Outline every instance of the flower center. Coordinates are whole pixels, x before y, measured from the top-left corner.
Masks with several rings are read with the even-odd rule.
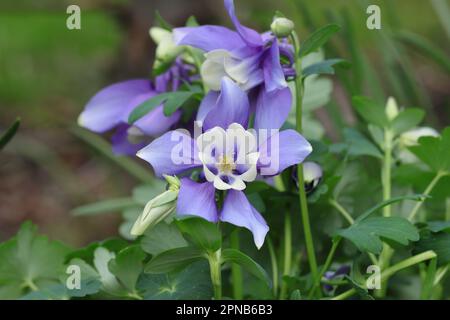
[[[218,163],[216,163],[216,166],[219,171],[219,172],[227,174],[232,173],[232,171],[236,169],[236,165],[233,160],[232,157],[225,155],[219,156]]]

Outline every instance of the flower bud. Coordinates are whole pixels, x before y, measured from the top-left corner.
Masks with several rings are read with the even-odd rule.
[[[386,105],[385,112],[388,119],[389,120],[391,121],[395,119],[399,113],[399,109],[395,99],[393,97],[389,97],[389,98]]]
[[[169,189],[151,200],[147,203],[143,211],[134,224],[131,230],[131,235],[136,236],[142,235],[146,229],[154,227],[157,224],[168,217],[175,210],[178,194],[178,190],[171,190]]]
[[[305,162],[303,165],[303,170],[305,187],[305,191],[308,193],[314,190],[318,185],[322,177],[323,173],[321,167],[317,163],[313,162]]]
[[[282,17],[278,17],[273,20],[273,21],[271,25],[271,30],[275,36],[279,37],[280,38],[287,37],[291,34],[294,29],[294,23],[290,20],[286,18]]]
[[[173,39],[173,35],[170,31],[156,27],[152,27],[149,32],[151,37],[157,45],[156,52],[156,58],[159,63],[169,63],[173,61],[177,56],[183,52],[184,48],[183,46],[177,46]]]

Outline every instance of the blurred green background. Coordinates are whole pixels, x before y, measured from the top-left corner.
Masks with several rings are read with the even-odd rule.
[[[0,155],[0,241],[14,234],[23,220],[30,219],[36,222],[43,232],[74,245],[79,245],[116,234],[121,217],[113,213],[94,217],[73,217],[69,212],[76,206],[108,198],[128,196],[137,181],[92,144],[92,140],[76,129],[77,116],[89,98],[104,86],[125,79],[149,76],[153,58],[154,45],[148,35],[148,29],[154,22],[155,9],[171,24],[181,26],[190,15],[195,15],[201,24],[230,24],[221,0],[2,0],[0,4],[0,130],[4,129],[20,115],[22,122],[20,132]],[[352,94],[367,94],[383,102],[389,94],[395,96],[401,105],[424,107],[427,111],[427,123],[439,129],[450,123],[449,100],[450,78],[449,51],[450,23],[449,2],[445,0],[397,0],[373,1],[357,0],[244,0],[235,0],[239,17],[245,24],[263,31],[268,29],[276,9],[295,21],[300,37],[304,37],[314,29],[328,23],[338,23],[343,27],[340,33],[325,50],[325,56],[346,58],[353,63],[349,71],[340,71],[334,81],[332,101],[314,110],[314,115],[322,124],[329,139],[333,141],[339,140],[342,127],[356,123],[349,101]],[[381,6],[382,30],[367,30],[366,25],[366,8],[370,3]],[[66,25],[66,7],[75,3],[81,7],[81,30],[67,30]]]

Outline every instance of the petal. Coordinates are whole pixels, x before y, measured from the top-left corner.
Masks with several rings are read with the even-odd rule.
[[[211,113],[210,111],[204,120],[204,130],[207,130],[217,126],[224,128],[228,128],[229,125],[233,123],[238,123],[246,127],[248,122],[249,112],[249,101],[246,93],[239,88],[233,81],[228,78],[223,78],[221,87],[221,91],[216,104]]]
[[[205,25],[206,26],[176,28],[173,30],[174,40],[177,45],[188,45],[202,50],[206,52],[218,49],[222,49],[231,50],[245,45],[238,33],[227,28],[219,26]]]
[[[268,225],[260,214],[248,201],[244,193],[240,191],[232,190],[228,191],[220,217],[220,220],[226,222],[249,229],[253,234],[254,242],[258,249],[263,245],[265,237],[269,229]]]
[[[168,117],[164,115],[164,108],[162,104],[156,108],[146,115],[134,123],[134,126],[138,127],[142,132],[149,136],[156,137],[166,132],[173,126],[178,122],[181,116],[181,110],[178,110]]]
[[[121,122],[129,111],[128,107],[130,103],[136,96],[147,93],[151,90],[151,81],[144,79],[138,79],[121,82],[111,85],[103,89],[92,98],[87,104],[84,110],[79,117],[78,121],[79,125],[95,132],[102,133],[111,129]]]
[[[181,181],[181,185],[178,196],[177,205],[177,216],[199,216],[211,222],[218,222],[218,214],[215,199],[215,190],[212,184],[208,182],[202,183],[197,183],[187,178],[183,178]]]
[[[267,53],[267,55],[264,60],[263,67],[264,65],[264,76],[266,91],[271,92],[278,89],[279,90],[287,87],[287,83],[285,79],[284,73],[280,61],[280,57],[278,45],[277,40],[275,39],[270,49]]]
[[[161,177],[163,174],[172,175],[178,174],[201,165],[198,159],[198,151],[196,146],[188,131],[184,130],[177,130],[168,132],[155,140],[137,153],[137,156],[151,164],[157,176]]]
[[[219,91],[220,89],[222,78],[227,75],[224,66],[225,60],[230,57],[230,53],[225,50],[213,50],[205,55],[206,59],[202,65],[200,71],[202,79],[207,86],[212,90]]]
[[[283,171],[287,167],[300,163],[312,152],[312,147],[306,139],[294,130],[285,130],[283,131],[274,133],[264,142],[260,145],[259,150],[260,156],[258,161],[258,165],[261,175],[276,175]]]
[[[112,136],[111,140],[113,153],[117,155],[135,155],[137,151],[144,147],[146,143],[140,143],[134,144],[129,141],[128,136],[128,131],[130,126],[126,124],[122,124],[117,127],[115,134]]]
[[[279,129],[284,123],[289,115],[292,103],[292,94],[289,87],[279,90],[268,92],[262,87],[258,96],[256,104],[255,119],[255,123],[254,125],[255,129]]]
[[[209,91],[203,99],[200,105],[197,113],[196,120],[197,121],[203,122],[206,117],[211,110],[215,107],[219,96],[219,92],[215,91]]]
[[[261,47],[263,44],[262,38],[260,34],[254,30],[244,26],[239,22],[235,13],[234,0],[225,0],[225,6],[230,17],[235,27],[242,39],[248,46],[255,47]]]

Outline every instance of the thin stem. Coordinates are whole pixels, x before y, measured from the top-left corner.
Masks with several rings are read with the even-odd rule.
[[[220,300],[222,297],[221,271],[221,249],[219,249],[219,250],[215,252],[208,255],[208,259],[210,267],[210,274],[213,287],[214,291],[214,296],[215,300]]]
[[[354,222],[354,220],[347,210],[334,199],[330,199],[329,201],[330,205],[332,205],[347,221],[351,226]]]
[[[299,164],[297,167],[297,173],[299,188],[299,198],[303,227],[305,238],[306,249],[308,257],[308,260],[311,272],[314,279],[318,277],[318,270],[315,253],[309,217],[306,193],[304,187],[303,165]],[[296,104],[296,130],[300,133],[302,133],[302,111],[303,89],[302,70],[301,61],[300,59],[296,61],[296,69],[297,75],[295,80]],[[295,32],[293,32],[291,37],[294,47],[295,57],[298,57],[299,49],[299,45],[298,38]]]
[[[385,129],[384,138],[384,150],[383,169],[382,174],[383,196],[383,201],[388,201],[391,197],[391,178],[392,156],[392,144],[393,134],[389,129]],[[385,206],[383,209],[383,216],[387,217],[391,216],[391,206]]]
[[[292,258],[292,230],[290,212],[286,212],[285,216],[284,235],[284,253],[283,276],[289,276],[291,272]],[[280,299],[285,299],[287,292],[287,284],[283,280],[281,288]]]
[[[428,185],[423,193],[425,196],[429,195],[433,189],[439,181],[439,180],[446,174],[442,172],[438,172],[436,175]],[[419,211],[424,201],[418,201],[412,210],[408,218],[409,221],[413,221],[415,217]]]
[[[29,279],[25,280],[25,281],[23,285],[26,287],[27,287],[33,291],[38,291],[39,289],[32,279]]]
[[[273,292],[273,296],[277,298],[278,288],[278,264],[274,248],[273,243],[270,237],[268,237],[268,246],[271,263],[272,268],[272,272]]]
[[[381,273],[381,279],[382,283],[386,278],[388,278],[397,272],[401,270],[428,260],[435,258],[436,254],[430,250],[406,259],[392,266]],[[331,299],[333,300],[342,300],[352,296],[356,293],[356,289],[351,289]]]
[[[231,266],[232,279],[233,289],[233,293],[234,299],[238,300],[242,300],[243,298],[243,280],[242,271],[241,267],[237,264],[233,263]],[[239,236],[239,230],[237,229],[231,233],[230,238],[230,243],[232,248],[238,250],[240,250]]]
[[[332,246],[324,264],[320,271],[320,272],[318,276],[314,281],[314,283],[308,296],[309,299],[311,299],[313,295],[314,295],[316,290],[319,286],[322,278],[325,273],[329,268],[332,262],[333,258],[338,246],[343,238],[340,237],[333,241]]]

